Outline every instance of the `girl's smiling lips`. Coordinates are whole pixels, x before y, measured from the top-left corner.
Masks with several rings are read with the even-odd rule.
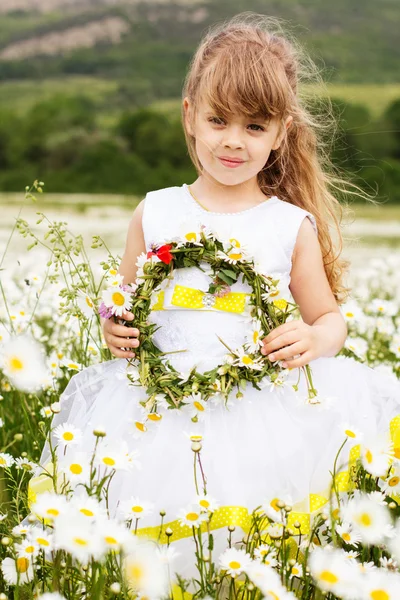
[[[237,167],[244,163],[242,159],[225,156],[220,156],[219,159],[225,166],[232,167]]]

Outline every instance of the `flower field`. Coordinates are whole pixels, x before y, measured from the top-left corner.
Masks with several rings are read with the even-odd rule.
[[[108,512],[108,487],[120,470],[134,473],[141,454],[107,438],[107,424],[93,428],[93,453],[80,452],[81,430],[68,423],[56,426],[49,437],[52,417],[60,412],[60,396],[73,375],[86,367],[112,359],[102,336],[98,305],[108,297],[104,291],[115,285],[119,259],[101,236],[95,234],[88,247],[82,236],[70,231],[66,221],[54,221],[41,212],[34,224],[18,217],[0,256],[0,598],[58,600],[136,598],[141,600],[207,598],[245,600],[334,599],[355,600],[399,600],[400,591],[400,428],[380,432],[379,438],[366,437],[350,423],[342,423],[343,443],[332,466],[332,482],[329,501],[314,512],[307,531],[296,518],[290,497],[260,498],[259,506],[254,506],[244,531],[233,519],[226,526],[226,548],[217,552],[214,543],[214,524],[219,515],[219,502],[207,487],[202,465],[202,449],[207,440],[188,434],[187,452],[192,455],[197,492],[191,505],[182,506],[178,515],[157,514],[159,525],[156,537],[138,535],[143,517],[154,513],[156,498],[133,497],[120,505],[117,515]],[[341,308],[350,332],[340,355],[343,361],[350,357],[376,369],[396,381],[400,376],[400,256],[394,252],[361,262],[352,272],[352,298]],[[176,532],[164,524],[174,518],[178,528],[188,528],[192,537],[193,564],[198,568],[193,581],[174,573],[179,550],[173,545]],[[52,462],[39,465],[41,451],[47,439]],[[28,243],[29,251],[11,257],[9,248]],[[42,193],[39,182],[26,192],[26,198]],[[342,487],[340,475],[348,467],[349,479]],[[352,465],[345,462],[351,448]]]

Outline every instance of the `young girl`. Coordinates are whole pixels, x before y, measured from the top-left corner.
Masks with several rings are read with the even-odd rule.
[[[255,258],[262,272],[280,279],[280,296],[295,299],[302,319],[293,319],[276,328],[262,340],[262,356],[283,367],[279,382],[258,390],[248,384],[241,399],[232,394],[228,404],[213,402],[204,412],[200,403],[188,398],[190,411],[159,409],[160,422],[152,423],[140,402],[148,400],[142,387],[127,386],[126,359],[134,357],[139,345],[140,331],[109,319],[104,321],[104,337],[116,360],[92,366],[73,376],[61,398],[61,412],[54,418],[53,427],[66,422],[83,430],[83,448],[92,451],[94,427],[103,425],[108,443],[125,442],[127,451],[137,451],[141,470],[116,472],[109,489],[109,514],[118,514],[118,507],[130,502],[139,519],[138,532],[157,538],[161,513],[164,525],[173,531],[169,538],[163,533],[161,543],[170,540],[181,554],[174,570],[185,576],[195,576],[191,520],[199,516],[199,502],[215,511],[212,522],[217,550],[226,548],[227,526],[236,526],[243,536],[251,511],[262,504],[273,516],[278,498],[292,505],[293,521],[299,521],[302,532],[307,533],[311,515],[326,504],[335,456],[350,429],[371,436],[388,430],[390,422],[400,411],[400,385],[352,359],[334,357],[343,346],[348,331],[338,306],[347,292],[341,280],[346,265],[333,245],[331,227],[339,228],[335,210],[339,206],[329,188],[342,182],[327,171],[320,131],[325,128],[307,111],[300,96],[299,81],[304,67],[296,44],[275,30],[276,22],[261,16],[237,16],[227,23],[210,30],[198,46],[183,88],[182,117],[188,149],[199,175],[193,183],[149,191],[134,212],[128,230],[126,246],[119,270],[126,283],[135,282],[138,256],[172,240],[188,227],[208,227],[233,241]],[[163,352],[187,351],[170,355],[170,362],[179,372],[188,373],[195,364],[201,373],[222,364],[226,350],[217,335],[231,347],[242,345],[247,323],[244,313],[219,310],[211,305],[200,308],[173,305],[165,294],[164,306],[155,306],[149,319],[159,326],[152,339]],[[210,276],[194,266],[176,270],[169,290],[180,284],[207,291]],[[193,439],[199,451],[209,494],[204,499],[197,495],[193,475]],[[291,385],[304,365],[310,365],[317,396],[312,404],[304,401],[307,386],[301,377],[297,393]],[[250,292],[249,285],[238,280],[231,291]],[[338,484],[345,491],[348,480],[345,469]],[[48,445],[42,454],[42,465],[49,460]],[[347,445],[341,463],[350,459]],[[124,313],[123,318],[135,321],[135,315]]]

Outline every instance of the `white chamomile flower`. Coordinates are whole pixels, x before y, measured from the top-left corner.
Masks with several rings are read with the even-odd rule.
[[[397,461],[397,463],[391,466],[389,475],[383,483],[382,487],[382,491],[389,495],[396,494],[400,493],[400,465]]]
[[[262,562],[270,567],[275,567],[278,563],[276,559],[276,553],[275,549],[270,546],[266,544],[259,545],[254,551],[254,556]]]
[[[43,519],[57,520],[62,515],[68,513],[68,505],[66,497],[63,495],[56,494],[52,492],[44,492],[39,494],[36,501],[32,507],[32,512],[37,516]]]
[[[120,288],[111,288],[103,291],[102,294],[102,299],[106,307],[111,309],[113,314],[121,317],[124,311],[129,311],[131,302],[131,293],[127,292]]]
[[[19,470],[24,470],[30,472],[35,472],[38,467],[35,463],[29,460],[24,457],[19,457],[15,459],[15,467]]]
[[[38,526],[34,526],[28,531],[27,539],[31,541],[46,552],[50,552],[53,548],[53,535],[49,533],[44,529]]]
[[[76,517],[72,519],[67,516],[63,516],[58,519],[54,534],[55,548],[62,549],[68,552],[75,558],[85,564],[92,558],[99,559],[103,556],[106,550],[104,542],[97,529],[88,520],[83,517]]]
[[[286,514],[278,505],[278,503],[282,502],[286,505],[293,505],[293,500],[291,496],[287,494],[281,494],[279,497],[274,495],[261,505],[261,509],[264,514],[271,520],[277,523],[283,524],[286,520]]]
[[[71,424],[67,423],[63,423],[56,427],[53,432],[55,436],[63,446],[68,446],[75,445],[79,444],[82,438],[82,431],[78,428]]]
[[[13,527],[12,532],[14,536],[24,536],[32,529],[32,525],[24,525],[21,523]]]
[[[137,497],[132,496],[130,499],[121,502],[118,507],[118,510],[123,516],[126,520],[137,519],[146,517],[154,512],[154,504],[149,502],[143,502]]]
[[[345,342],[344,347],[349,350],[359,358],[364,359],[368,350],[368,342],[364,339],[360,337],[352,337],[348,336]]]
[[[349,523],[344,522],[342,525],[337,525],[336,530],[339,535],[345,543],[351,546],[357,546],[358,543],[361,542],[361,535],[358,533],[353,531]]]
[[[39,596],[38,595],[38,600],[66,600],[65,596],[64,596],[57,592],[47,592],[43,594]]]
[[[351,444],[357,444],[361,441],[363,437],[363,433],[359,430],[347,422],[341,424],[340,428],[343,433],[347,438]]]
[[[50,407],[51,406],[45,406],[40,409],[40,415],[45,418],[49,418],[53,416],[53,413]]]
[[[15,549],[17,553],[18,557],[26,557],[32,560],[34,558],[38,555],[40,548],[38,544],[28,536],[25,540],[24,539],[21,543],[15,544]]]
[[[15,461],[13,457],[8,453],[0,453],[0,468],[7,468],[13,465]]]
[[[27,583],[32,580],[34,573],[31,559],[26,557],[20,557],[15,560],[11,557],[7,557],[1,562],[1,567],[5,581],[11,585],[16,585],[18,581],[21,584]]]
[[[393,443],[388,435],[381,435],[369,440],[364,441],[361,446],[361,458],[364,468],[372,475],[376,477],[385,477],[392,462],[393,462],[394,452]]]
[[[364,314],[361,307],[357,303],[357,302],[353,300],[349,300],[349,301],[341,305],[340,308],[342,314],[345,320],[349,323],[356,323],[362,321],[364,318]]]
[[[263,366],[262,361],[262,357],[256,358],[253,357],[250,352],[247,352],[243,346],[235,351],[236,358],[233,363],[234,366],[240,366],[245,367],[252,370],[262,370]]]
[[[230,575],[233,577],[239,575],[251,565],[252,560],[249,554],[243,550],[241,550],[234,548],[228,548],[219,558],[219,563],[222,569],[226,571]]]
[[[111,550],[118,553],[124,546],[131,536],[131,534],[125,526],[118,522],[107,518],[107,516],[96,520],[96,528],[105,546],[106,550]]]
[[[186,405],[182,407],[183,411],[188,413],[192,418],[196,417],[199,421],[203,421],[206,415],[207,408],[207,401],[203,400],[201,394],[197,393],[191,395],[184,398]]]
[[[200,246],[202,245],[201,238],[201,226],[200,222],[186,219],[179,224],[178,229],[177,248],[188,243]]]
[[[368,307],[369,311],[375,314],[384,315],[391,317],[396,316],[399,310],[398,304],[391,300],[387,300],[378,298],[374,298],[370,303]]]
[[[367,497],[361,497],[360,499],[356,498],[351,499],[343,509],[343,521],[349,524],[355,533],[359,535],[365,544],[378,544],[383,542],[386,534],[391,526],[390,516],[388,510]]]
[[[7,343],[2,346],[0,357],[0,366],[14,387],[23,391],[31,392],[40,389],[44,380],[47,375],[44,358],[44,354],[40,345],[32,338],[24,333],[20,335],[10,337]]]
[[[398,563],[392,558],[384,557],[380,557],[380,564],[383,569],[391,571],[396,571],[400,568],[399,567]]]
[[[353,586],[355,592],[358,579],[357,572],[349,560],[345,558],[344,552],[330,547],[322,548],[317,547],[310,553],[309,566],[312,577],[321,590],[341,596],[343,590],[351,592]]]
[[[199,432],[194,431],[190,432],[183,432],[186,437],[192,442],[202,442],[203,438],[203,435]]]
[[[82,312],[84,316],[90,319],[94,314],[95,309],[95,305],[93,301],[88,294],[81,290],[77,290],[76,302],[79,308]]]
[[[138,454],[137,451],[128,452],[127,445],[124,441],[120,443],[110,444],[107,443],[99,444],[96,453],[95,461],[99,466],[103,466],[109,469],[122,470],[130,470],[136,461],[135,459]]]
[[[72,485],[80,483],[88,483],[90,476],[90,457],[88,453],[77,451],[79,452],[69,452],[61,457],[59,458],[58,468],[61,473],[65,474],[66,478]]]
[[[60,364],[73,371],[80,371],[83,367],[82,363],[75,361],[70,358],[65,356],[61,359]]]
[[[169,582],[168,571],[165,567],[165,562],[161,559],[159,554],[152,544],[144,542],[138,541],[132,536],[132,541],[131,546],[123,560],[123,572],[129,588],[139,598],[145,597],[154,599],[166,596],[169,592],[168,588]]]
[[[395,600],[399,597],[400,579],[400,575],[397,573],[390,572],[384,569],[379,569],[375,568],[364,573],[361,582],[360,590],[362,594],[360,597],[370,600]]]
[[[246,336],[246,340],[248,348],[250,353],[255,353],[260,351],[260,349],[263,345],[262,339],[263,335],[262,327],[260,322],[255,318],[252,322],[252,330]]]
[[[70,502],[71,508],[76,509],[80,516],[84,516],[89,520],[93,521],[106,515],[106,510],[104,506],[100,503],[96,497],[90,496],[86,492],[78,494],[75,493],[72,497]]]
[[[217,257],[222,259],[227,262],[234,264],[248,260],[249,257],[246,248],[242,245],[238,239],[232,237],[227,241],[223,243],[224,251],[217,251]]]
[[[303,575],[303,569],[302,565],[297,562],[295,562],[295,563],[291,568],[290,566],[289,577],[290,578],[296,577],[301,578]]]
[[[202,510],[209,512],[214,512],[218,507],[219,506],[216,500],[212,497],[207,494],[208,495],[200,495],[196,496],[196,498],[195,502],[199,505]]]
[[[208,514],[201,512],[199,505],[192,504],[185,508],[180,510],[177,516],[180,522],[181,527],[185,525],[187,526],[196,528],[200,527],[202,523],[208,520]]]
[[[279,576],[274,569],[267,565],[263,564],[258,561],[254,561],[244,570],[250,579],[260,590],[265,599],[284,600],[294,600],[293,594],[286,589],[282,584]]]
[[[113,275],[110,274],[107,278],[107,284],[109,287],[118,288],[122,286],[123,284],[124,276],[118,273],[116,273]]]

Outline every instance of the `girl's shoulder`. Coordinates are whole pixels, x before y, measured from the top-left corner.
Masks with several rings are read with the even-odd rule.
[[[276,205],[276,209],[279,213],[279,220],[283,226],[286,228],[291,225],[294,229],[298,229],[304,219],[308,217],[312,224],[315,231],[317,232],[317,228],[316,219],[314,215],[309,211],[295,204],[289,202],[278,197],[279,202]]]

